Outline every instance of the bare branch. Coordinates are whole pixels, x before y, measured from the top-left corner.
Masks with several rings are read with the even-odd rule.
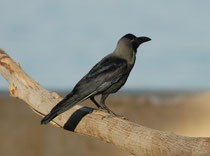
[[[64,129],[69,130],[82,135],[91,136],[103,141],[113,144],[117,147],[134,154],[135,155],[193,155],[197,156],[200,155],[210,155],[210,138],[200,138],[180,136],[170,132],[154,130],[128,121],[113,117],[114,118],[106,118],[102,120],[102,116],[107,115],[105,112],[95,111],[95,109],[88,107],[82,107],[77,105],[65,113],[60,115],[51,122],[54,125]],[[55,92],[51,92],[45,89],[39,84],[34,80],[29,77],[21,68],[18,64],[11,59],[1,48],[0,51],[0,72],[5,79],[9,82],[10,86],[9,90],[12,96],[21,99],[27,103],[37,114],[43,116],[49,112],[53,106],[59,102],[62,98]]]

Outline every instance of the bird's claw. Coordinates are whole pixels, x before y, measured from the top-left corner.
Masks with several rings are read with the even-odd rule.
[[[107,112],[107,110],[106,110],[101,107],[101,108],[98,109],[98,110],[103,112]]]
[[[101,108],[96,109],[95,111],[106,112],[108,111],[106,110],[101,107]]]
[[[109,114],[111,115],[106,115],[102,116],[102,120],[105,118],[116,117],[124,120],[128,120],[128,118],[118,115],[113,115]]]

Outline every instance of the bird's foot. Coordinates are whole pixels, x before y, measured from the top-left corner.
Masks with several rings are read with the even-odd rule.
[[[107,110],[106,110],[101,107],[95,110],[98,111],[107,112]]]
[[[114,114],[116,115],[113,115],[109,114],[111,115],[106,115],[102,116],[102,120],[106,118],[116,117],[124,120],[128,120],[129,119],[120,115]]]

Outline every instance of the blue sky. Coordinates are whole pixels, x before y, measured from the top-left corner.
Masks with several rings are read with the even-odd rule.
[[[113,51],[119,38],[128,33],[132,33],[138,36],[149,36],[153,41],[143,44],[138,50],[137,59],[136,64],[124,88],[128,89],[210,89],[210,22],[209,18],[210,12],[210,1],[205,0],[201,1],[191,0],[163,1],[134,0],[130,1],[120,0],[110,1],[112,0],[102,1],[93,0],[83,1],[79,0],[75,1],[61,0],[62,1],[50,0],[38,0],[34,1],[26,0],[1,0],[0,5],[0,47],[4,49],[15,61],[19,62],[22,68],[32,77],[45,87],[49,88],[70,89],[104,56]],[[8,83],[0,75],[0,89],[8,88]]]

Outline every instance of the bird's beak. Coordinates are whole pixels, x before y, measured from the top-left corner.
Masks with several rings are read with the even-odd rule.
[[[151,40],[150,38],[146,37],[142,36],[144,37],[138,37],[134,39],[133,46],[134,51],[137,52],[137,49],[142,43],[147,42]]]
[[[142,36],[144,37],[137,37],[136,40],[137,44],[139,45],[145,42],[147,42],[151,40],[150,38],[146,37]]]

